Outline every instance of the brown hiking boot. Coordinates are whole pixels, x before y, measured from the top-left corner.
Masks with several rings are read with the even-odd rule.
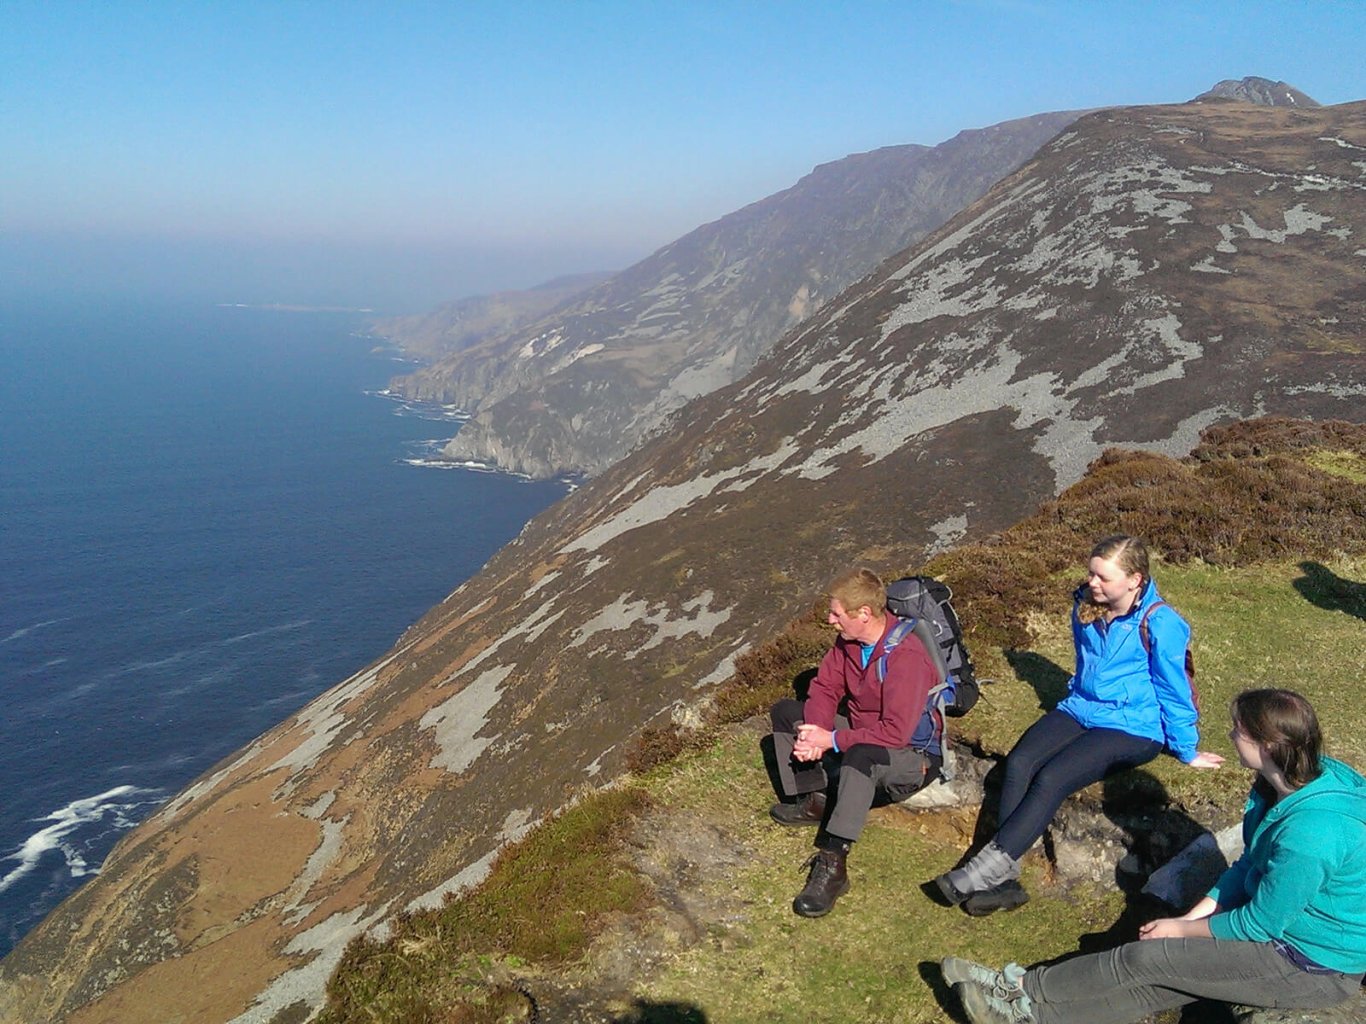
[[[826,806],[826,794],[822,791],[817,791],[799,797],[796,803],[779,802],[770,807],[770,816],[781,824],[789,826],[819,825],[824,818]]]
[[[796,914],[807,917],[821,917],[830,911],[838,897],[849,890],[849,882],[846,870],[846,854],[838,851],[821,849],[807,862],[811,869],[805,886],[793,903],[793,909]]]

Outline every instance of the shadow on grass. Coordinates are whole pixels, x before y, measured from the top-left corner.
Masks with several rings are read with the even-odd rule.
[[[968,1019],[962,1009],[957,995],[944,980],[939,961],[921,961],[918,965],[918,972],[922,980],[944,1012],[955,1022],[966,1022]]]
[[[1171,803],[1164,784],[1147,770],[1139,768],[1116,772],[1103,780],[1102,811],[1124,834],[1127,854],[1115,868],[1114,885],[1125,897],[1124,909],[1106,930],[1080,934],[1076,950],[1045,963],[1061,963],[1081,956],[1105,952],[1126,943],[1137,941],[1139,928],[1148,921],[1183,914],[1190,906],[1173,906],[1142,890],[1152,873],[1175,857],[1208,829]],[[1162,1024],[1235,1024],[1233,1010],[1225,1003],[1201,999],[1179,1010],[1168,1011],[1155,1017]],[[1219,874],[1206,865],[1196,870],[1210,871],[1210,878],[1186,879],[1186,888],[1192,891],[1186,902],[1193,904]]]
[[[1366,621],[1366,584],[1340,577],[1322,564],[1312,561],[1304,561],[1298,564],[1305,575],[1293,581],[1293,586],[1307,601],[1324,610],[1344,612]]]
[[[1153,872],[1174,858],[1208,829],[1172,803],[1163,783],[1143,767],[1114,772],[1102,781],[1102,812],[1123,833],[1126,855],[1114,869],[1114,885],[1125,897],[1125,906],[1119,917],[1104,931],[1084,934],[1078,940],[1078,953],[1099,952],[1138,939],[1138,927],[1151,920],[1184,913],[1189,906],[1172,907],[1142,889]]]
[[[696,1005],[679,1002],[659,1002],[637,999],[626,1014],[612,1018],[612,1024],[706,1024],[708,1017],[702,1009]]]
[[[1005,655],[1010,666],[1019,678],[1033,688],[1038,696],[1040,708],[1044,711],[1052,710],[1065,695],[1072,674],[1050,659],[1034,652],[1023,650],[1006,650]]]

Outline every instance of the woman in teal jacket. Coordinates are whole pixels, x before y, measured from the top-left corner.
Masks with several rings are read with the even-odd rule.
[[[1314,710],[1305,698],[1289,690],[1268,689],[1245,692],[1233,701],[1231,738],[1241,763],[1257,773],[1244,813],[1244,854],[1185,916],[1156,920],[1140,928],[1140,940],[1112,950],[1026,971],[1011,963],[1001,973],[954,957],[943,961],[944,979],[954,985],[972,1024],[1125,1024],[1205,997],[1258,1006],[1308,1009],[1334,1005],[1358,993],[1366,967],[1366,779],[1341,762],[1321,755],[1321,734]]]
[[[1066,698],[1024,733],[1008,756],[994,839],[969,862],[934,879],[943,898],[977,916],[1022,905],[1028,898],[1018,881],[1020,857],[1040,838],[1065,798],[1114,772],[1139,766],[1156,757],[1165,747],[1182,762],[1198,768],[1217,768],[1223,758],[1197,751],[1197,712],[1184,664],[1191,631],[1182,618],[1161,599],[1150,575],[1147,548],[1139,538],[1116,534],[1099,542],[1090,554],[1087,581],[1075,592],[1072,622],[1076,667]]]

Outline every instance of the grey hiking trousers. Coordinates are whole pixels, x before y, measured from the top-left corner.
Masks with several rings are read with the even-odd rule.
[[[829,835],[852,842],[859,838],[879,787],[894,801],[904,799],[938,776],[939,759],[908,747],[895,749],[869,744],[858,744],[840,753],[829,752],[820,762],[797,762],[792,757],[797,728],[804,713],[804,702],[789,698],[774,705],[770,713],[778,772],[785,796],[797,796],[825,790],[829,787],[831,770],[837,771],[838,779],[834,805],[824,828]],[[849,728],[848,719],[840,715],[836,717],[836,728]]]
[[[1053,965],[1029,970],[1022,981],[1037,1024],[1130,1024],[1158,1011],[1177,1007],[1205,998],[1263,1007],[1311,1009],[1336,1005],[1358,992],[1363,976],[1336,973],[1314,974],[1298,968],[1268,943],[1198,938],[1134,941],[1105,952],[1081,956]]]

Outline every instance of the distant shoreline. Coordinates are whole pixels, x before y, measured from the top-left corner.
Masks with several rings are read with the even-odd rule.
[[[363,307],[315,306],[273,303],[268,304],[235,303],[222,302],[214,304],[219,308],[234,308],[286,312],[309,313],[330,313],[371,314],[375,312],[373,308]]]

